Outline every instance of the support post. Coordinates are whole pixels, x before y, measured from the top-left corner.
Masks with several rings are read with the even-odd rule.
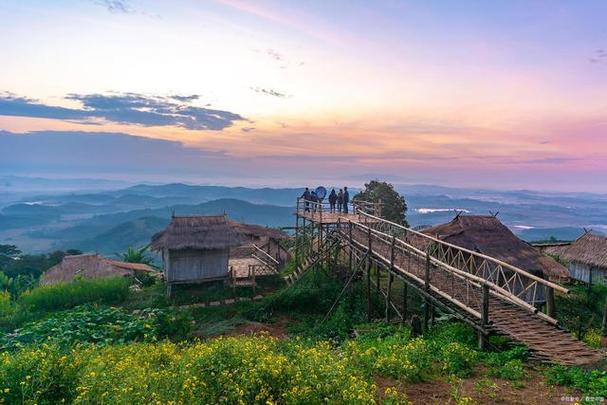
[[[349,226],[348,233],[349,231],[349,236],[348,234],[349,240],[349,267],[350,271],[352,269],[353,257],[353,244],[352,229],[353,225],[352,222],[348,222]]]
[[[393,273],[389,271],[387,289],[385,303],[385,318],[386,322],[390,322],[390,314],[391,298],[391,294],[393,278]]]
[[[408,309],[407,307],[408,305],[408,286],[407,282],[403,279],[403,290],[402,313],[402,317],[401,321],[403,324],[405,323]]]
[[[390,322],[390,313],[391,297],[393,277],[394,266],[395,248],[395,243],[396,239],[394,235],[392,238],[390,252],[390,269],[388,273],[388,283],[386,295],[385,306],[385,318],[386,322]]]
[[[370,322],[372,318],[373,306],[371,295],[371,282],[370,284],[371,276],[371,254],[372,250],[371,241],[371,233],[369,228],[368,248],[367,255],[366,267],[367,277],[367,283],[368,303],[367,320]]]
[[[298,197],[297,204],[296,222],[295,231],[295,268],[297,269],[299,266],[299,245],[301,242],[299,235],[299,199]]]
[[[424,288],[427,294],[430,289],[430,269],[431,259],[430,261],[429,247],[426,252],[426,260],[424,280]],[[424,300],[424,330],[428,331],[428,325],[430,314],[430,301],[425,295]]]
[[[546,294],[546,309],[547,315],[555,319],[556,311],[554,297],[554,289],[551,287],[547,287]]]
[[[481,325],[484,330],[489,323],[489,288],[488,284],[482,284],[481,307]],[[487,337],[482,331],[478,331],[478,346],[480,350],[485,350],[487,346]]]
[[[604,307],[603,315],[602,326],[602,335],[603,337],[607,337],[607,300]]]

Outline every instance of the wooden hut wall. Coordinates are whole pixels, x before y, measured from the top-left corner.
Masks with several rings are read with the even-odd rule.
[[[607,281],[605,277],[605,270],[597,267],[592,267],[587,264],[574,261],[569,262],[569,268],[570,274],[573,279],[587,283],[590,281],[590,273],[592,269],[592,284],[607,284]]]
[[[167,282],[195,282],[226,278],[228,271],[229,249],[215,250],[205,250],[185,249],[183,250],[171,250],[169,254],[169,265],[167,269]]]

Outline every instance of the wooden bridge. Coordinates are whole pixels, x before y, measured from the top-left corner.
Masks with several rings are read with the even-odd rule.
[[[425,301],[424,326],[433,318],[434,306],[451,313],[477,330],[480,348],[485,348],[489,334],[501,334],[526,345],[534,356],[543,361],[571,365],[595,364],[603,359],[602,352],[588,347],[559,326],[555,318],[554,293],[568,294],[566,288],[496,259],[440,240],[381,218],[381,207],[376,204],[358,202],[352,205],[348,213],[331,212],[326,204],[298,199],[296,213],[296,240],[304,242],[296,246],[297,271],[288,281],[292,284],[302,274],[321,260],[332,255],[348,267],[351,272],[361,272],[366,280],[369,317],[373,309],[371,295],[373,290],[385,300],[385,319],[391,322],[393,314],[404,321],[407,315],[407,298],[409,289],[416,291]],[[400,306],[394,292],[397,279],[402,283]],[[541,303],[546,313],[537,310]]]

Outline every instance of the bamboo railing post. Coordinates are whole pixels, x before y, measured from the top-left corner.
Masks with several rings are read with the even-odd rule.
[[[388,283],[385,302],[385,318],[386,322],[390,322],[390,318],[391,294],[393,278],[393,273],[389,271],[388,279]]]
[[[372,250],[371,239],[371,232],[369,228],[368,239],[368,246],[366,266],[367,276],[367,282],[368,304],[367,319],[370,323],[372,316],[373,306],[371,296],[371,287],[370,283],[371,275],[371,254]],[[349,223],[352,225],[352,222]]]
[[[353,240],[352,233],[353,223],[350,221],[348,222],[349,226],[348,230],[349,236],[348,234],[349,242],[349,267],[350,271],[352,270],[353,258]]]
[[[424,300],[424,330],[428,331],[428,325],[430,314],[430,300],[426,297],[430,289],[430,269],[431,261],[429,251],[429,246],[426,252],[426,261],[424,279],[424,289],[426,293]]]
[[[296,220],[295,233],[295,268],[298,268],[299,264],[299,245],[301,242],[299,235],[299,208],[297,208]],[[299,207],[299,199],[298,197],[297,207]]]
[[[402,305],[403,303],[401,322],[402,323],[404,324],[406,320],[408,301],[408,286],[407,282],[403,279],[403,300]]]
[[[482,285],[481,306],[481,325],[484,330],[489,323],[489,285],[485,283]],[[478,331],[478,345],[480,350],[485,350],[487,346],[487,337],[483,331]]]
[[[603,337],[606,337],[607,335],[607,299],[604,307],[602,323],[602,329],[601,333]]]
[[[394,253],[396,239],[393,235],[392,239],[390,251],[390,269],[388,273],[389,274],[388,279],[388,284],[385,303],[385,318],[386,322],[390,322],[390,316],[391,294],[393,278],[394,264],[395,251]]]
[[[554,289],[550,287],[545,287],[546,289],[546,314],[551,317],[555,319],[556,311],[554,297]]]

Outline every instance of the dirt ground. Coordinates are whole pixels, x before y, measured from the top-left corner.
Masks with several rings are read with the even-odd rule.
[[[478,404],[519,404],[532,405],[559,404],[563,405],[579,402],[574,399],[582,397],[580,393],[565,387],[554,387],[547,385],[542,375],[535,371],[529,371],[524,382],[517,382],[489,377],[475,377],[459,380],[452,383],[446,380],[440,380],[429,382],[408,384],[380,377],[374,379],[382,394],[387,387],[397,388],[399,392],[404,392],[413,404],[455,404],[457,397],[461,398],[468,397]]]
[[[286,326],[288,321],[285,317],[285,319],[280,319],[273,323],[263,323],[251,322],[244,324],[240,325],[229,331],[224,334],[224,336],[234,336],[249,335],[256,334],[262,332],[267,333],[271,336],[278,338],[283,338],[287,336]]]

